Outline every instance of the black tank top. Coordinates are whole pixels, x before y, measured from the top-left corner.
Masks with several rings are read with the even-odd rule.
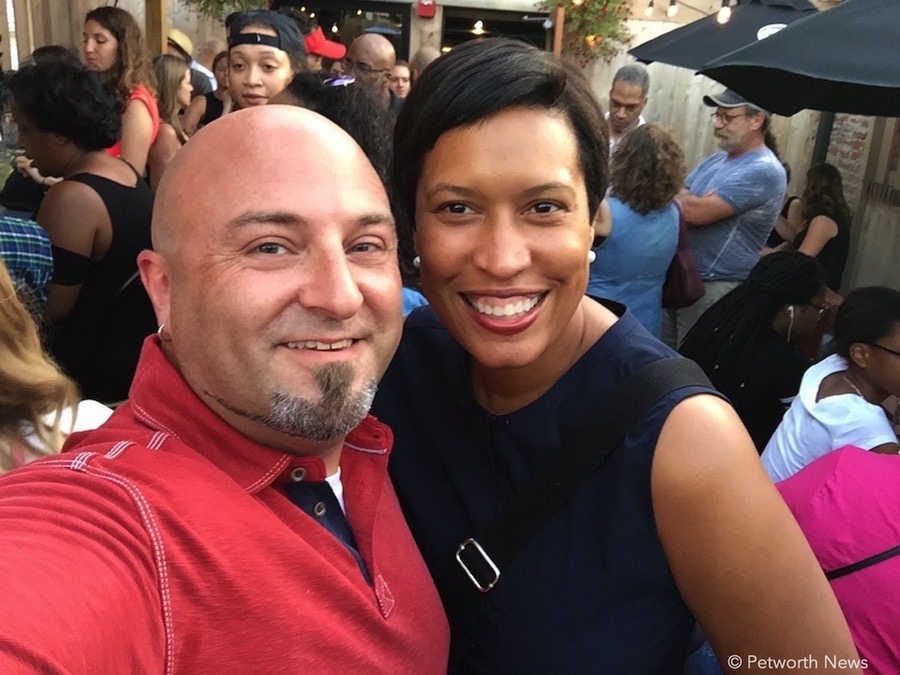
[[[92,262],[73,309],[69,315],[52,327],[51,351],[65,372],[79,384],[83,397],[108,402],[126,399],[144,338],[156,330],[155,316],[149,299],[140,281],[136,259],[139,251],[151,248],[150,227],[153,197],[148,185],[139,177],[135,186],[130,187],[94,174],[82,173],[66,179],[86,184],[99,195],[107,209],[112,227],[112,237],[109,248],[101,260]]]
[[[209,123],[222,116],[224,108],[224,103],[215,96],[214,92],[211,92],[204,95],[206,99],[206,109],[204,114],[199,123],[198,128],[204,126]]]

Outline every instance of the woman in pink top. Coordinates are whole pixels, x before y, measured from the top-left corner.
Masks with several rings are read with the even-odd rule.
[[[155,80],[150,56],[140,29],[133,16],[126,11],[113,6],[103,6],[90,11],[86,16],[83,34],[83,55],[88,68],[107,75],[123,107],[122,139],[108,150],[110,155],[124,159],[142,176],[145,172],[149,150],[156,138],[160,127],[160,118],[155,91]]]
[[[777,486],[805,534],[839,601],[861,657],[867,661],[862,666],[866,673],[892,675],[900,672],[900,517],[900,456],[874,453],[849,446],[823,456]]]

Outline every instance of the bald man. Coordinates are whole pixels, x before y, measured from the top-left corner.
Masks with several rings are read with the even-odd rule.
[[[401,326],[397,243],[389,203],[378,176],[354,142],[337,127],[314,113],[284,105],[238,111],[201,130],[170,165],[158,191],[153,224],[154,250],[139,254],[141,278],[154,304],[160,327],[145,343],[129,399],[99,430],[70,438],[63,455],[38,461],[0,477],[0,586],[3,620],[0,624],[0,672],[181,673],[316,672],[445,673],[449,632],[437,593],[407,529],[386,471],[392,433],[367,413],[375,388],[397,345]]]
[[[391,73],[396,61],[396,52],[390,41],[381,35],[373,33],[366,33],[356,38],[349,47],[344,62],[347,71],[366,87],[385,108],[397,113],[404,100],[398,98],[391,92],[389,87]]]

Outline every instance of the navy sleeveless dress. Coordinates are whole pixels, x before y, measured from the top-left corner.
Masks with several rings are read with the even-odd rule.
[[[650,489],[650,469],[658,436],[671,407],[689,395],[712,392],[703,388],[685,388],[669,396],[654,407],[515,560],[492,591],[474,599],[451,624],[452,635],[450,673],[627,673],[632,675],[681,672],[694,620],[676,588],[656,532]],[[439,577],[453,558],[457,545],[486,526],[516,492],[565,450],[563,440],[592,415],[598,402],[625,378],[651,361],[678,356],[649,334],[620,304],[608,304],[621,317],[546,394],[530,405],[508,415],[492,416],[472,398],[465,353],[427,306],[407,317],[401,346],[378,390],[373,413],[392,427],[396,436],[389,469],[410,527],[434,576]]]

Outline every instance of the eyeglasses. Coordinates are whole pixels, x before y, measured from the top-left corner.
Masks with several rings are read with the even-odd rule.
[[[881,350],[889,353],[895,356],[900,357],[900,352],[894,350],[887,347],[876,342],[869,342],[868,345],[875,347]]]
[[[386,77],[390,76],[391,69],[387,68],[381,69],[377,69],[364,62],[358,61],[354,61],[346,57],[341,61],[349,68],[358,70],[360,73],[367,74],[379,73]]]
[[[717,122],[722,123],[727,126],[730,122],[739,117],[746,116],[750,115],[747,113],[737,113],[730,115],[726,113],[714,112],[710,116],[714,123]]]

